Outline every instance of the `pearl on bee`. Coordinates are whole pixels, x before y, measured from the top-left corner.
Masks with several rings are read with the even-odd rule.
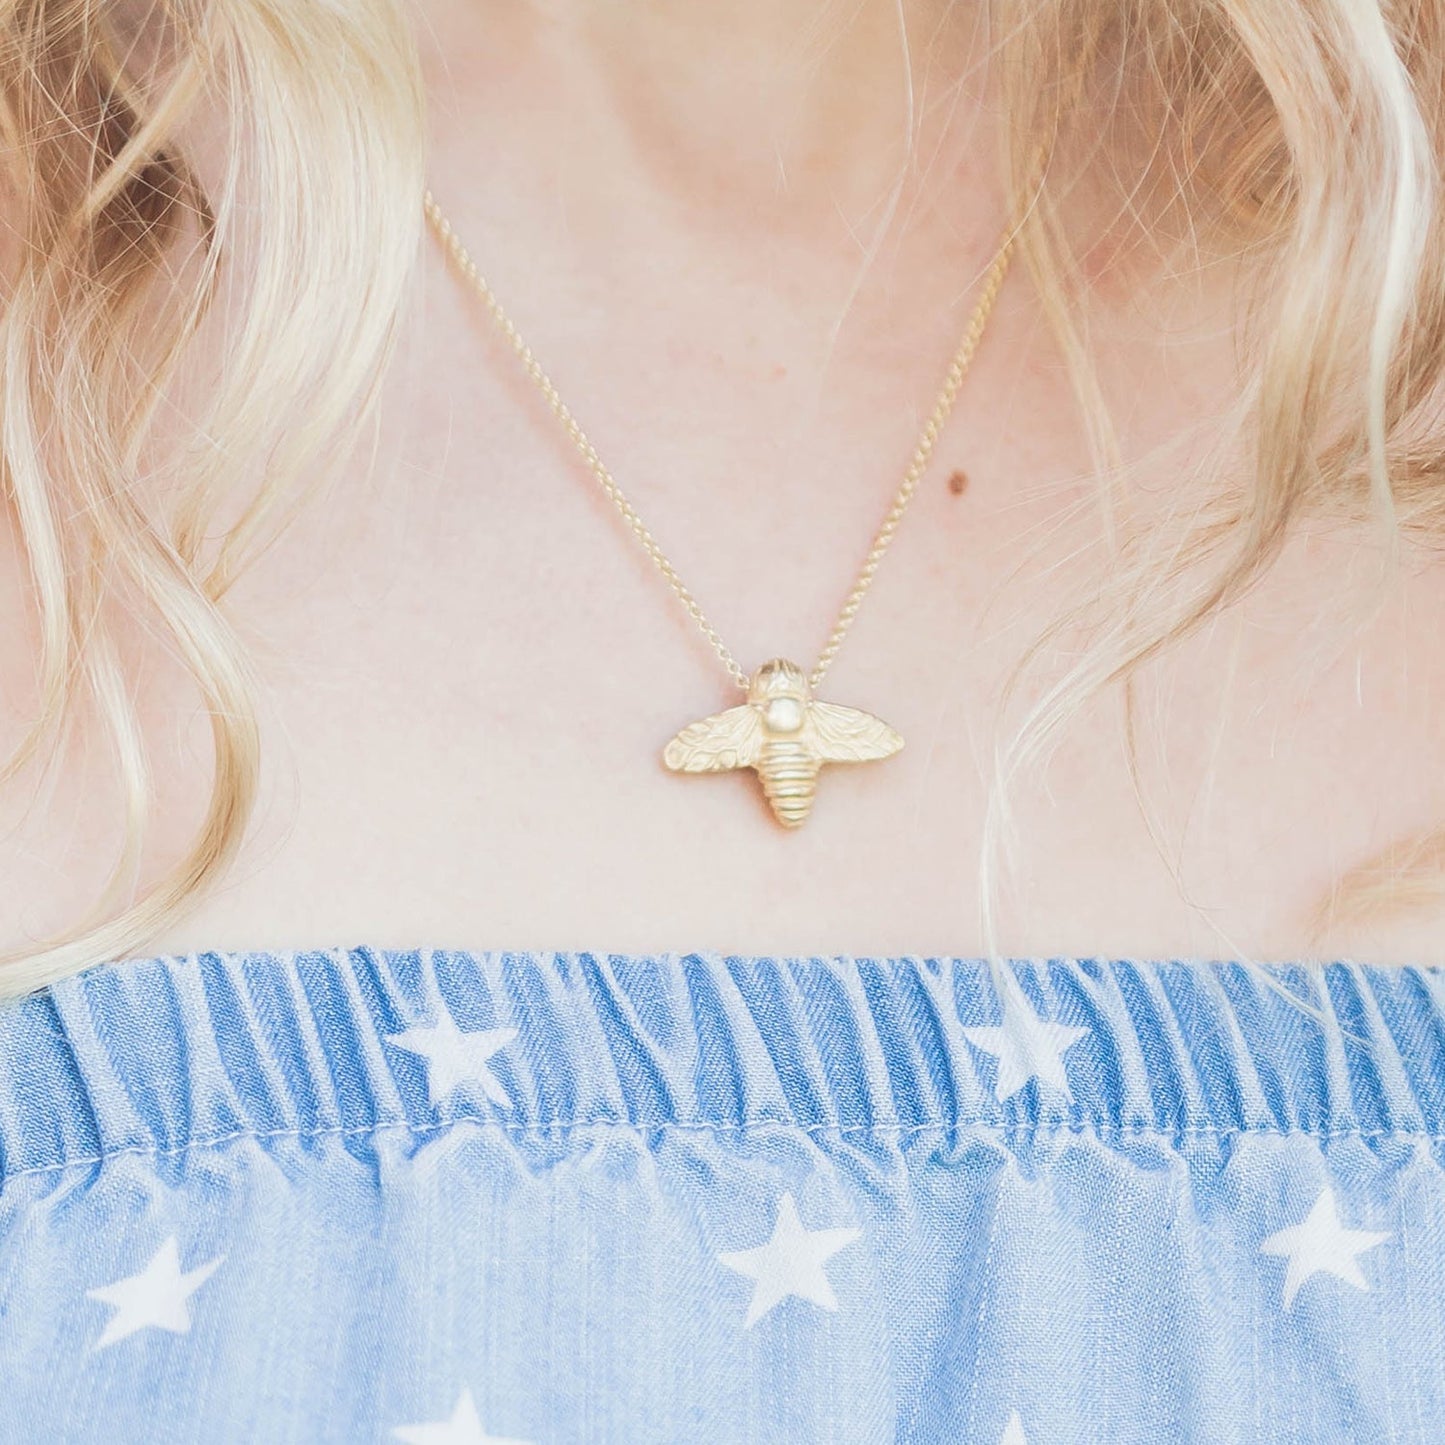
[[[796,698],[774,698],[768,705],[766,717],[769,728],[777,732],[794,732],[801,726],[803,719],[803,712],[801,704]]]

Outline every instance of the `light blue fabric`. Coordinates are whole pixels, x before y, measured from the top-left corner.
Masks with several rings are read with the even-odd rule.
[[[1205,962],[1019,961],[997,985],[986,965],[964,959],[415,951],[352,948],[300,953],[205,953],[104,966],[0,1011],[0,1442],[299,1445],[651,1442],[1210,1442],[1445,1442],[1445,971],[1347,966],[1268,970]]]

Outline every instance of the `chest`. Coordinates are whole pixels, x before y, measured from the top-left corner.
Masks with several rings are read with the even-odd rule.
[[[1005,717],[999,699],[1022,650],[1104,559],[1063,378],[1002,336],[990,371],[973,379],[817,695],[877,716],[905,740],[884,760],[822,766],[805,825],[779,828],[758,769],[689,775],[666,767],[662,748],[685,724],[743,701],[706,637],[524,379],[510,373],[483,328],[432,310],[425,347],[408,342],[387,389],[374,465],[352,465],[236,587],[234,612],[261,681],[262,793],[243,859],[222,886],[154,940],[154,950],[354,943],[969,955],[983,950],[979,861],[990,828],[1012,828],[1018,846],[996,902],[1001,946],[1021,954],[1301,957],[1313,952],[1306,919],[1332,877],[1393,839],[1445,816],[1431,719],[1441,681],[1422,622],[1439,606],[1440,581],[1427,571],[1400,583],[1362,631],[1339,625],[1366,596],[1350,546],[1300,538],[1256,594],[1140,674],[1136,713],[1142,811],[1123,738],[1117,687],[1088,702],[988,814],[996,747],[1073,655],[1067,634]],[[927,368],[841,367],[831,392],[804,410],[786,350],[755,361],[742,335],[687,357],[669,384],[646,365],[575,364],[568,394],[596,397],[596,441],[681,580],[746,672],[773,656],[810,668],[836,620],[917,436],[917,379]],[[118,836],[100,754],[70,770],[44,827],[7,843],[13,914],[28,928],[60,924],[92,893]],[[153,656],[142,711],[158,744],[156,824],[145,865],[155,870],[185,846],[205,784],[210,728],[183,679]],[[1429,922],[1417,919],[1323,941],[1320,950],[1399,962],[1428,950]],[[1161,384],[1148,424],[1164,430],[1195,397]]]

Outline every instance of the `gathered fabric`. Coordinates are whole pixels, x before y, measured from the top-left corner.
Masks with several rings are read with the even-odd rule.
[[[967,958],[417,950],[353,947],[141,957],[99,967],[0,1009],[0,1443],[571,1445],[575,1442],[982,1442],[986,1445],[1445,1441],[1445,969],[1062,958],[1017,960],[997,971]]]

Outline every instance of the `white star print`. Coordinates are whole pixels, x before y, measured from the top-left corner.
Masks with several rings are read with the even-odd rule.
[[[1028,1445],[1019,1413],[1013,1410],[1010,1415],[998,1445]]]
[[[210,1276],[222,1261],[220,1256],[185,1273],[180,1268],[177,1239],[173,1236],[166,1240],[141,1272],[108,1285],[87,1290],[87,1296],[112,1306],[115,1310],[94,1348],[101,1349],[145,1328],[161,1328],[176,1333],[188,1333],[191,1324],[187,1300]]]
[[[791,1294],[834,1312],[839,1306],[823,1267],[825,1261],[859,1237],[861,1231],[855,1228],[829,1228],[810,1231],[802,1226],[791,1193],[784,1193],[779,1201],[773,1233],[768,1241],[752,1249],[718,1254],[719,1262],[755,1281],[744,1327],[749,1328]]]
[[[1001,1103],[1036,1078],[1071,1097],[1062,1058],[1063,1053],[1092,1031],[1088,1029],[1043,1021],[1022,996],[1010,997],[1006,993],[1003,999],[1003,1020],[1002,1025],[964,1028],[964,1035],[974,1047],[997,1058],[998,1064],[995,1092]]]
[[[395,1427],[392,1433],[395,1438],[410,1445],[529,1445],[529,1442],[503,1437],[489,1436],[484,1431],[470,1390],[463,1388],[450,1418],[445,1421]]]
[[[518,1030],[508,1027],[462,1033],[451,1016],[444,1014],[436,1025],[411,1028],[387,1038],[389,1043],[426,1059],[430,1102],[435,1108],[460,1084],[471,1082],[479,1084],[488,1098],[504,1107],[512,1103],[500,1082],[487,1066],[491,1057],[517,1037]]]
[[[1283,1287],[1283,1304],[1288,1311],[1301,1287],[1316,1274],[1329,1273],[1361,1290],[1369,1291],[1369,1285],[1355,1257],[1392,1237],[1390,1233],[1347,1229],[1339,1221],[1333,1190],[1326,1186],[1302,1223],[1276,1232],[1261,1244],[1260,1252],[1288,1258],[1288,1265]]]

